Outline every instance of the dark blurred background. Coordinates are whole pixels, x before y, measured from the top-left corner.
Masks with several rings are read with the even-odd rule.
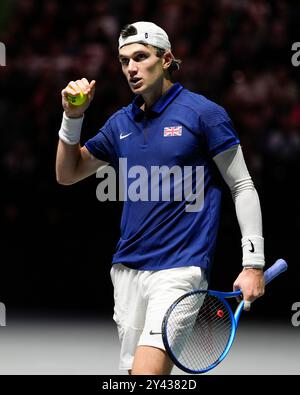
[[[1,142],[0,146],[1,196],[1,256],[0,301],[6,304],[8,316],[11,309],[64,312],[112,316],[113,297],[109,274],[111,258],[118,240],[121,203],[99,203],[96,198],[97,178],[92,177],[74,186],[65,187],[57,184],[55,177],[55,157],[62,112],[60,92],[69,81],[84,77],[97,80],[96,96],[86,114],[82,136],[82,143],[94,135],[112,113],[132,100],[132,95],[122,74],[117,58],[117,41],[120,29],[124,24],[141,20],[154,21],[168,32],[175,56],[183,61],[181,69],[173,76],[187,88],[202,94],[224,106],[232,118],[241,140],[247,163],[260,197],[263,215],[266,259],[268,266],[281,256],[289,262],[289,271],[272,285],[269,292],[253,306],[254,316],[269,316],[290,320],[292,303],[300,298],[298,283],[300,272],[298,258],[300,218],[299,202],[300,126],[299,68],[291,66],[292,44],[300,39],[300,5],[298,1],[268,0],[159,0],[73,1],[0,0],[0,41],[6,45],[7,52],[6,67],[0,67],[0,112]],[[241,261],[240,234],[229,190],[225,190],[222,216],[211,287],[229,291],[240,269]]]

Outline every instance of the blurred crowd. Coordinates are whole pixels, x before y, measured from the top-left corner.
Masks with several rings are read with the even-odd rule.
[[[20,248],[23,239],[28,242],[30,225],[35,227],[35,237],[47,238],[49,229],[55,229],[56,234],[64,234],[66,220],[77,226],[84,226],[83,220],[71,218],[80,198],[81,216],[85,213],[84,201],[90,202],[95,189],[95,182],[90,188],[88,180],[85,186],[92,191],[87,197],[86,188],[76,188],[71,193],[56,184],[54,169],[57,134],[60,125],[62,113],[60,92],[69,81],[84,77],[98,81],[94,101],[86,115],[82,141],[94,135],[112,113],[131,101],[132,97],[117,60],[117,41],[121,27],[127,23],[143,20],[154,21],[168,32],[174,55],[182,61],[181,69],[174,73],[174,79],[182,83],[186,88],[206,96],[224,106],[230,115],[240,137],[248,165],[264,205],[266,224],[274,215],[289,226],[287,216],[290,205],[297,204],[296,182],[299,170],[300,154],[300,68],[293,67],[291,62],[293,42],[300,41],[299,29],[300,5],[299,1],[277,0],[114,0],[63,0],[21,0],[10,3],[6,10],[7,17],[1,24],[0,40],[7,48],[7,66],[0,68],[0,123],[1,127],[0,164],[2,183],[2,197],[1,220],[7,231],[7,240],[13,236]],[[295,214],[295,229],[299,229],[299,210]],[[11,249],[14,243],[7,241]],[[40,262],[34,261],[36,269]],[[20,257],[25,252],[21,248]]]

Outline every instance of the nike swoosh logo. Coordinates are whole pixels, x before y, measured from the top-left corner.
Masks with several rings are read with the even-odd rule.
[[[251,240],[248,239],[251,244],[251,250],[248,251],[252,253],[255,252],[255,248],[254,245]]]
[[[120,135],[120,139],[123,139],[127,137],[132,134],[132,132],[124,135],[123,134],[122,132]]]
[[[151,335],[163,334],[160,332],[155,332],[151,330],[149,333]]]

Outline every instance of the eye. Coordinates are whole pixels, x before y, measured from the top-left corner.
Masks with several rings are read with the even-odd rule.
[[[140,53],[136,55],[135,58],[135,59],[137,62],[142,61],[147,58],[146,54],[142,53]]]
[[[122,66],[127,66],[129,62],[130,61],[126,58],[122,58],[121,57],[120,62]]]

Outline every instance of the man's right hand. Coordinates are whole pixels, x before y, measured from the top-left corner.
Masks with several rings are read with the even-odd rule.
[[[82,117],[84,113],[89,106],[94,97],[96,80],[92,80],[90,84],[86,78],[82,78],[81,80],[73,81],[69,82],[66,88],[63,89],[61,93],[62,95],[62,105],[64,109],[66,116],[72,118],[77,118]],[[69,103],[68,98],[68,94],[75,96],[79,95],[81,91],[82,92],[87,95],[87,100],[82,105],[78,106],[72,105],[74,104]]]

